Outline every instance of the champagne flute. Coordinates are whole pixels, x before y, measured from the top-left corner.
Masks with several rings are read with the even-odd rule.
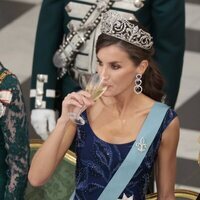
[[[92,75],[91,76],[86,86],[85,90],[89,93],[91,94],[91,98],[95,101],[99,99],[103,94],[106,91],[107,87],[107,86],[103,84],[103,78],[97,73]],[[68,115],[71,121],[72,121],[76,124],[80,125],[84,125],[86,122],[82,116],[81,117],[81,113],[86,109],[86,106],[84,106],[77,112],[69,112]]]

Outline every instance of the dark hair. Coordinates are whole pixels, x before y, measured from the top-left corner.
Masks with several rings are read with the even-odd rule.
[[[111,45],[116,45],[125,51],[136,66],[137,66],[144,60],[148,60],[149,64],[144,74],[143,73],[142,81],[143,93],[148,96],[157,101],[161,101],[164,95],[163,89],[164,83],[164,81],[158,68],[152,57],[154,53],[154,49],[152,48],[148,50],[143,49],[127,42],[114,37],[102,33],[98,38],[97,40],[96,47],[96,53],[98,53],[100,49]]]

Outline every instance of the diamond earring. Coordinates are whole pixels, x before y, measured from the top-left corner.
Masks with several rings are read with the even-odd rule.
[[[143,89],[141,85],[142,85],[142,74],[136,74],[136,76],[134,90],[135,93],[138,94],[142,93]]]

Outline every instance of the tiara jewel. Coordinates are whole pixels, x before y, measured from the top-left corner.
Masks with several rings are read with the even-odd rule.
[[[151,35],[147,32],[143,30],[136,25],[133,24],[116,12],[110,11],[106,11],[108,12],[103,13],[102,17],[101,26],[101,33],[103,33],[117,38],[125,41],[132,44],[144,49],[148,50],[149,49],[152,47],[153,43]]]

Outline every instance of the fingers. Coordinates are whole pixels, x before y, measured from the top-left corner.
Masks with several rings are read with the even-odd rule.
[[[68,105],[72,105],[80,107],[85,106],[89,106],[93,104],[94,103],[92,99],[91,100],[91,96],[88,92],[84,91],[78,91],[80,92],[75,93],[77,92],[73,92],[69,94],[65,97],[66,104]]]
[[[82,90],[78,92],[80,94],[88,98],[91,98],[91,94],[86,91]]]
[[[93,105],[94,103],[94,102],[91,97],[91,94],[85,91],[81,91],[77,94],[81,96],[82,103],[83,105],[88,107],[89,106]]]

